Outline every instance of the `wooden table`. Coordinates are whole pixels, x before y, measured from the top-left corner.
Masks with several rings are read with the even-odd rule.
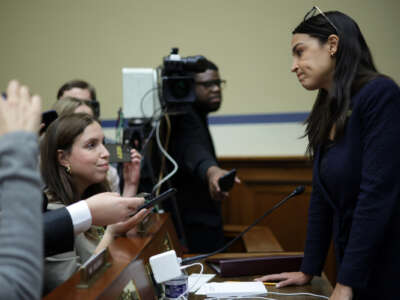
[[[109,246],[111,266],[87,289],[77,288],[77,285],[80,281],[80,274],[76,274],[44,298],[47,300],[58,299],[82,299],[86,300],[95,299],[117,299],[128,283],[132,282],[141,300],[156,299],[157,287],[151,279],[148,261],[151,256],[174,248],[178,256],[182,256],[182,251],[170,218],[167,214],[152,215],[152,220],[145,235],[134,234],[123,238],[118,238]],[[281,247],[269,229],[261,228],[255,228],[245,241],[246,249],[255,252],[239,253],[226,253],[213,256],[222,258],[243,257],[270,255],[286,255],[288,252],[281,251]],[[327,278],[315,278],[310,285],[299,287],[291,287],[279,289],[270,286],[267,290],[292,293],[297,292],[308,292],[325,295],[330,295],[333,290]],[[256,276],[222,278],[217,276],[213,281],[224,281],[228,280],[243,281],[253,280]],[[270,295],[271,298],[280,299],[291,299],[296,300],[317,299],[312,297],[302,296],[295,297]],[[190,294],[189,299],[203,299],[206,297]],[[205,273],[215,273],[212,269],[205,265]],[[269,251],[257,252],[257,247],[265,248]],[[259,237],[254,239],[253,235],[261,235],[263,239]],[[254,243],[258,240],[263,240],[263,243]],[[232,232],[239,229],[231,227]],[[191,271],[198,272],[194,267]]]
[[[281,288],[277,288],[272,286],[267,286],[267,290],[272,292],[289,293],[300,293],[304,292],[327,296],[328,298],[331,294],[333,289],[328,279],[327,279],[325,275],[321,277],[315,277],[310,284],[303,286],[298,287],[294,286]],[[277,255],[277,252],[270,252],[266,253],[230,253],[218,254],[212,258],[222,258],[245,257],[268,255]],[[217,275],[209,282],[237,281],[251,281],[256,278],[261,276],[252,276],[230,277],[221,277]],[[291,300],[309,300],[322,299],[310,296],[295,296],[297,297],[289,296],[274,295],[264,295],[265,297],[269,297],[274,299]],[[203,262],[204,269],[204,273],[211,274],[216,274],[213,269]],[[207,297],[199,295],[190,294],[188,299],[193,300],[204,299]],[[292,252],[282,252],[281,255],[294,254],[299,254]],[[193,272],[197,273],[199,269],[193,268]],[[251,299],[250,297],[245,299]]]
[[[88,288],[78,288],[81,278],[79,273],[74,274],[71,278],[54,290],[43,299],[48,300],[55,300],[66,299],[71,300],[110,299],[117,299],[128,283],[133,282],[140,295],[142,300],[152,299],[156,299],[152,283],[148,275],[150,271],[148,263],[149,257],[163,252],[169,250],[174,249],[179,257],[183,253],[177,237],[171,220],[168,214],[153,214],[150,218],[148,228],[146,234],[133,233],[126,237],[120,237],[114,240],[109,247],[111,266],[104,271]]]

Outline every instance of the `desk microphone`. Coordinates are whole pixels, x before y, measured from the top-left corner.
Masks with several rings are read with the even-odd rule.
[[[256,225],[264,218],[282,205],[291,198],[298,195],[302,194],[304,192],[305,188],[304,186],[298,186],[292,193],[287,196],[282,200],[276,204],[263,215],[257,219],[249,226],[237,236],[232,240],[227,243],[226,245],[219,249],[213,252],[200,255],[183,259],[181,264],[184,265],[192,262],[195,261],[201,260],[206,258],[220,253],[224,251],[240,238],[252,228]]]

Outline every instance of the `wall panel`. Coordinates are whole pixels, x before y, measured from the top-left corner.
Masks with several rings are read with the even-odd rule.
[[[228,169],[237,168],[237,174],[241,180],[242,184],[236,184],[230,193],[230,197],[223,204],[223,215],[225,224],[249,225],[269,209],[288,195],[299,185],[304,185],[306,188],[304,193],[289,200],[263,220],[260,224],[267,225],[272,231],[285,251],[303,251],[306,237],[307,217],[312,178],[312,163],[305,157],[261,157],[255,158],[232,157],[228,158],[220,158],[220,164],[222,168]],[[331,282],[335,283],[336,271],[331,248],[328,258],[325,271]]]

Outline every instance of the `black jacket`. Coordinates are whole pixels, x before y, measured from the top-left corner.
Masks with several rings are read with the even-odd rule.
[[[308,220],[307,239],[301,271],[309,274],[320,275],[332,236],[334,242],[338,268],[338,282],[353,287],[359,299],[398,299],[397,284],[400,262],[399,256],[400,250],[400,167],[400,118],[400,88],[392,81],[385,78],[378,78],[365,85],[352,99],[352,112],[347,122],[344,135],[323,153],[317,152],[314,160],[313,185]]]
[[[209,191],[206,173],[210,166],[218,166],[213,143],[209,130],[207,122],[207,114],[200,111],[193,107],[190,107],[185,114],[173,117],[171,138],[170,145],[170,153],[177,162],[179,167],[177,174],[173,178],[172,185],[178,189],[177,199],[181,217],[185,228],[185,232],[189,242],[189,248],[190,250],[191,227],[202,227],[213,230],[215,235],[214,240],[223,242],[221,207],[221,203],[212,199]],[[197,238],[202,239],[196,230]]]
[[[73,250],[74,242],[74,232],[72,220],[70,214],[66,208],[61,208],[55,210],[49,211],[45,211],[43,215],[44,225],[44,245],[45,257],[61,253],[67,252]],[[48,207],[47,206],[47,197],[44,196],[44,208]]]

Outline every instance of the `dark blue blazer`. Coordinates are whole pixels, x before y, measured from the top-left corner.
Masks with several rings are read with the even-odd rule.
[[[43,207],[44,215],[43,213],[44,231],[44,243],[45,257],[65,252],[72,251],[74,246],[74,230],[73,226],[72,219],[68,211],[65,207],[54,210],[47,210],[48,200],[45,194],[43,192]]]
[[[70,214],[66,208],[59,208],[59,209],[48,211],[43,214],[44,228],[44,244],[45,256],[49,256],[70,251],[72,251],[74,246],[74,233],[72,220]]]
[[[351,104],[352,110],[347,122],[344,133],[337,141],[322,154],[321,150],[317,151],[314,158],[313,179],[313,189],[310,202],[306,246],[301,270],[308,274],[319,275],[323,267],[331,238],[333,238],[338,269],[337,282],[353,287],[359,299],[399,299],[397,287],[400,273],[400,88],[388,78],[378,77],[367,84],[353,96]],[[323,158],[324,165],[320,166]]]

